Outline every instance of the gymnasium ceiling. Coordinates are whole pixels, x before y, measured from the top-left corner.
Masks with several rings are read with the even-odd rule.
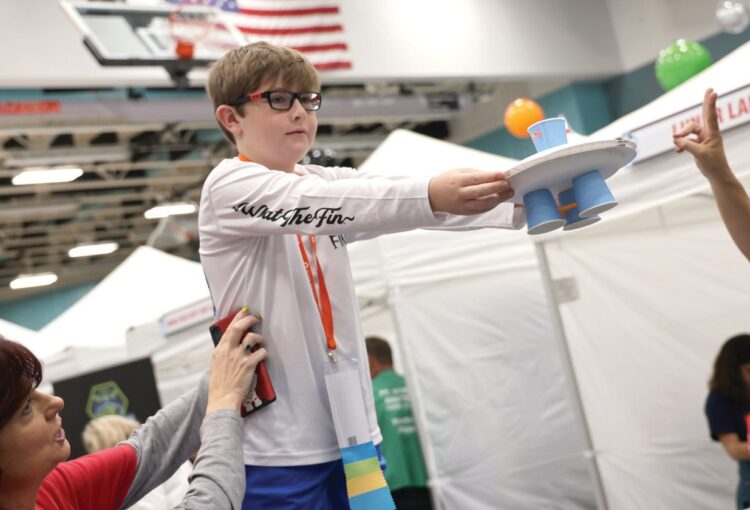
[[[193,239],[195,215],[163,223],[157,233],[158,219],[146,219],[143,212],[156,205],[171,201],[199,202],[201,185],[213,165],[234,152],[215,127],[210,105],[200,89],[180,92],[136,89],[117,93],[110,91],[45,91],[44,97],[55,98],[42,107],[57,109],[54,116],[2,115],[0,121],[0,302],[49,291],[52,287],[11,290],[8,284],[20,274],[54,272],[58,277],[55,288],[100,280],[140,245],[148,244],[195,260],[197,244]],[[330,164],[358,165],[394,128],[410,129],[439,138],[451,137],[451,120],[479,109],[492,98],[496,85],[455,82],[446,83],[342,85],[324,88],[324,108],[319,113],[319,136],[309,156]],[[24,168],[63,165],[81,168],[84,175],[69,183],[14,186],[10,180]],[[120,248],[112,254],[94,257],[70,258],[68,251],[78,244],[116,241]],[[23,100],[13,103],[39,107],[39,100]]]

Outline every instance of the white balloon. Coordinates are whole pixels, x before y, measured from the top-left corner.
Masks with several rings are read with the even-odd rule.
[[[716,19],[718,24],[723,31],[734,34],[744,31],[750,24],[750,16],[748,9],[742,1],[722,0],[718,4],[716,10]]]

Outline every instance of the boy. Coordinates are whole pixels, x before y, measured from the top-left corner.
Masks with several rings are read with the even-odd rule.
[[[264,317],[260,332],[273,356],[267,367],[278,397],[275,402],[247,418],[243,447],[248,481],[243,509],[349,509],[340,451],[323,371],[335,359],[353,360],[364,404],[361,413],[375,445],[381,441],[373,403],[365,349],[345,244],[357,239],[422,227],[453,229],[493,227],[521,228],[524,214],[509,203],[496,207],[514,193],[502,172],[452,170],[430,179],[384,177],[342,168],[296,165],[312,146],[317,126],[316,111],[321,105],[318,76],[311,64],[297,52],[261,42],[231,51],[212,67],[207,85],[221,129],[238,150],[240,156],[222,161],[206,179],[201,197],[199,220],[200,256],[218,318],[245,304]],[[449,215],[485,213],[474,218]]]

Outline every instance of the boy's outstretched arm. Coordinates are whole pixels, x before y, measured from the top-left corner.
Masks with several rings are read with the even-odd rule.
[[[460,215],[469,215],[489,211],[502,202],[512,197],[514,192],[509,182],[503,172],[491,172],[468,169],[458,169],[444,172],[432,178],[429,183],[428,190],[429,201],[433,212],[441,212]]]
[[[742,253],[750,260],[750,198],[740,182],[732,171],[727,161],[719,128],[716,109],[717,94],[712,89],[708,89],[704,97],[702,118],[703,125],[692,121],[680,131],[673,135],[677,153],[686,151],[692,154],[700,171],[708,179],[715,197],[722,218],[732,238]],[[695,138],[687,137],[695,134]]]

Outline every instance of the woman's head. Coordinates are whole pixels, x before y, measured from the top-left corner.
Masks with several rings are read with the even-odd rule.
[[[741,403],[750,402],[750,335],[742,334],[733,337],[726,341],[721,348],[714,363],[714,371],[710,383],[710,389],[735,402]]]
[[[42,393],[36,390],[42,378],[41,362],[30,351],[20,344],[6,339],[0,335],[0,386],[3,390],[0,394],[0,482],[41,479],[59,463],[67,459],[70,453],[70,445],[66,439],[59,414],[63,407],[62,399]]]

